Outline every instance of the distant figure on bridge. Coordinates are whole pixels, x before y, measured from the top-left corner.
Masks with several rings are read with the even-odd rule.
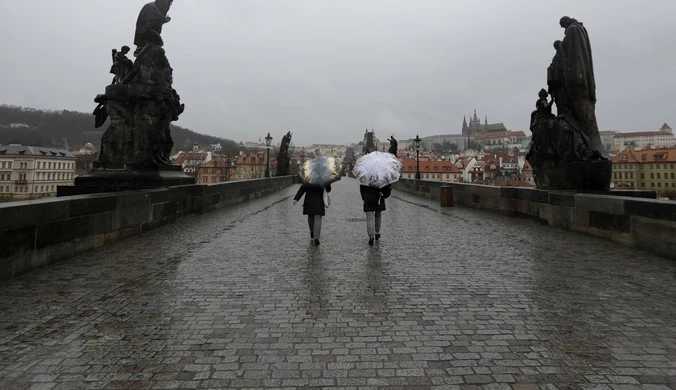
[[[380,240],[381,218],[382,211],[386,211],[385,201],[391,194],[391,184],[381,188],[363,185],[360,185],[361,196],[364,202],[363,209],[366,214],[367,220],[367,233],[369,237],[368,245],[374,245],[374,240]]]
[[[308,216],[308,224],[309,226],[311,239],[314,243],[314,245],[320,245],[320,241],[322,218],[325,214],[326,205],[324,199],[324,192],[328,193],[332,190],[330,185],[325,187],[311,186],[303,184],[298,191],[292,202],[294,206],[305,194],[305,200],[303,206],[303,214]]]

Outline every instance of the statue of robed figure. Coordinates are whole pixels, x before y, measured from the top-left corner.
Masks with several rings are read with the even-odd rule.
[[[390,146],[388,152],[396,156],[397,156],[398,144],[397,140],[395,139],[394,135],[390,135],[392,136],[387,140],[390,142]]]
[[[547,71],[547,82],[549,93],[544,89],[540,91],[536,109],[531,115],[531,130],[533,134],[530,149],[527,158],[532,165],[537,186],[542,189],[609,190],[612,165],[601,141],[595,114],[596,89],[590,40],[586,29],[581,23],[571,17],[563,17],[560,21],[560,26],[566,30],[563,40],[554,42],[556,53]],[[551,113],[552,102],[556,104],[557,110],[556,116]],[[552,101],[547,101],[548,94],[552,96]]]
[[[279,152],[277,158],[277,176],[286,176],[290,174],[290,159],[289,148],[292,136],[292,133],[289,131],[282,139]]]

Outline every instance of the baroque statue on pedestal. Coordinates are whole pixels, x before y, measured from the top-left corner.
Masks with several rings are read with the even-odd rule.
[[[112,50],[113,65],[109,71],[116,76],[104,91],[93,100],[98,104],[94,111],[96,129],[102,126],[110,119],[108,126],[102,136],[99,157],[88,174],[78,176],[73,186],[59,187],[59,196],[132,190],[194,184],[195,178],[184,173],[181,166],[171,164],[170,157],[173,146],[170,129],[170,123],[177,120],[185,108],[173,86],[173,71],[166,56],[161,35],[163,25],[171,21],[167,15],[173,0],[156,0],[143,6],[137,20],[134,43],[138,46],[134,53],[135,61],[127,58],[130,48],[126,46]]]
[[[169,156],[173,145],[169,125],[178,118],[185,108],[173,86],[173,71],[166,57],[161,36],[162,26],[171,20],[167,15],[173,0],[157,0],[145,5],[138,16],[134,42],[137,46],[135,53],[136,59],[133,63],[126,56],[130,49],[125,45],[120,52],[113,50],[113,66],[110,72],[116,74],[112,84],[107,87],[105,93],[96,97],[95,102],[99,104],[94,112],[97,127],[103,125],[107,117],[111,118],[109,126],[103,135],[100,156],[96,166],[105,169],[127,169],[131,168],[150,169],[170,164]]]
[[[530,128],[532,132],[532,141],[527,158],[533,168],[536,185],[541,189],[574,190],[590,190],[607,191],[610,184],[612,165],[607,152],[601,141],[595,114],[596,90],[590,40],[585,27],[575,19],[563,16],[560,21],[560,26],[566,30],[564,40],[553,42],[556,53],[547,71],[547,79],[548,91],[543,89],[539,93],[535,111],[531,114]],[[556,103],[557,115],[552,114],[551,107]],[[551,96],[552,101],[546,100]]]

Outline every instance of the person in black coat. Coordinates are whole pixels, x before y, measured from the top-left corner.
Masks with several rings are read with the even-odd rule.
[[[320,245],[320,239],[322,218],[325,214],[324,191],[326,190],[327,193],[331,191],[331,186],[329,185],[325,187],[309,186],[303,184],[298,191],[293,200],[294,206],[305,194],[305,198],[303,206],[303,214],[308,216],[308,221],[311,238],[314,242],[315,245]]]
[[[366,214],[367,220],[367,232],[369,236],[369,245],[374,245],[374,239],[376,240],[380,239],[381,217],[381,213],[386,210],[385,201],[391,194],[391,185],[388,185],[382,188],[361,185],[360,190],[361,196],[364,203],[363,209]]]

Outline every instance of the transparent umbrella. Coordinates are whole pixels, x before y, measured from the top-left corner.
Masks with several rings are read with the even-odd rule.
[[[304,184],[324,187],[336,181],[340,180],[343,174],[343,168],[342,163],[332,157],[318,156],[307,161],[300,167],[298,175]]]
[[[363,156],[358,159],[353,170],[354,175],[361,185],[364,185],[382,188],[399,180],[402,164],[397,157],[390,153],[376,152],[372,152]]]

